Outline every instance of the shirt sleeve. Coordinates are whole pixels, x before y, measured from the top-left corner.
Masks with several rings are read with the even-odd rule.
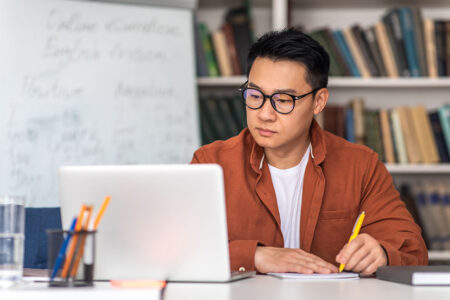
[[[424,265],[428,264],[428,252],[424,241],[421,235],[421,229],[414,221],[407,209],[398,192],[395,188],[391,176],[384,165],[378,158],[377,153],[372,153],[372,157],[369,161],[363,180],[361,210],[366,212],[366,217],[361,232],[369,234],[377,240],[387,253],[389,265]]]
[[[263,244],[256,240],[229,240],[228,245],[229,245],[230,267],[231,271],[239,271],[243,268],[247,271],[256,269],[254,263],[254,258],[257,246]],[[215,162],[208,158],[204,150],[201,148],[195,152],[190,164],[209,163],[213,163]]]

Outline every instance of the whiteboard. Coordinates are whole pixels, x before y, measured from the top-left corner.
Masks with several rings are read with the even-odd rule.
[[[28,206],[39,207],[59,206],[57,170],[60,165],[187,163],[200,143],[195,78],[192,12],[186,9],[162,8],[105,3],[61,0],[0,0],[0,194],[24,195]]]

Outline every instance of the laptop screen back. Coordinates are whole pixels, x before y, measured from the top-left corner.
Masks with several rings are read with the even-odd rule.
[[[105,197],[109,195],[111,200],[98,229],[96,241],[95,279],[159,279],[175,281],[227,281],[230,277],[226,216],[222,170],[219,165],[150,165],[128,166],[80,166],[60,167],[60,181],[61,211],[63,226],[67,229],[72,218],[77,215],[82,203],[94,205],[94,217]]]

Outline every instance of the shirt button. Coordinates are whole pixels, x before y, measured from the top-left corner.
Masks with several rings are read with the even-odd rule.
[[[240,267],[239,270],[239,272],[244,272],[247,270],[243,267]]]

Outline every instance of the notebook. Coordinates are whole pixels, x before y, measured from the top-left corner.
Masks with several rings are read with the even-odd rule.
[[[111,200],[98,229],[96,240],[95,279],[154,279],[172,281],[202,281],[223,282],[251,276],[255,272],[240,272],[231,274],[230,269],[223,176],[220,165],[200,165],[145,165],[123,166],[73,166],[61,167],[59,172],[60,186],[62,224],[67,228],[70,221],[77,213],[83,203],[94,205],[94,210],[98,210],[105,196],[109,195]]]
[[[387,266],[381,267],[377,269],[376,276],[378,279],[397,282],[402,283],[413,285],[450,285],[450,265],[445,266]]]
[[[341,273],[320,274],[316,273],[312,274],[288,273],[269,273],[267,274],[282,279],[297,280],[325,280],[348,279],[359,279],[359,275],[358,273],[346,272],[339,272]]]

